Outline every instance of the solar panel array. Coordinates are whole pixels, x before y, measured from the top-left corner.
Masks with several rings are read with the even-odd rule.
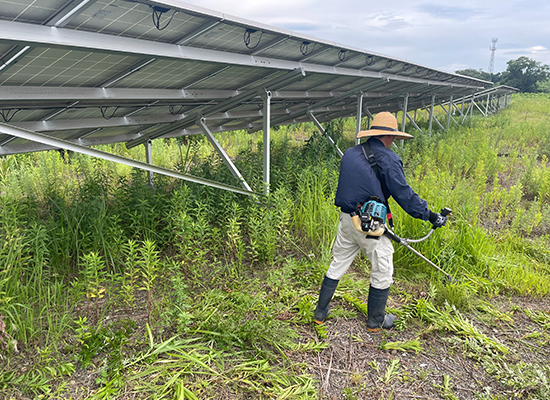
[[[158,1],[136,0],[3,0],[0,9],[0,121],[20,128],[85,145],[125,142],[130,148],[156,138],[202,133],[196,123],[202,117],[212,132],[240,129],[261,130],[263,126],[263,96],[268,90],[271,95],[271,124],[286,124],[310,120],[310,111],[320,121],[357,114],[358,98],[362,97],[362,112],[374,114],[380,110],[401,111],[406,97],[409,111],[431,104],[434,95],[439,103],[474,94],[489,86],[488,82],[445,72],[402,60],[303,35],[171,0]],[[13,136],[2,130],[0,125],[0,155],[49,149],[48,145]]]

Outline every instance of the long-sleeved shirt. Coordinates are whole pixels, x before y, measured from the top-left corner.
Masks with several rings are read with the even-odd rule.
[[[427,202],[418,196],[408,184],[404,174],[402,161],[397,154],[386,148],[382,142],[375,137],[369,139],[369,144],[379,169],[380,178],[385,182],[382,186],[359,144],[346,150],[341,160],[338,186],[335,198],[335,205],[341,208],[343,212],[350,213],[356,210],[357,205],[366,201],[373,196],[379,197],[382,202],[386,202],[389,197],[393,197],[398,204],[412,217],[424,220],[428,220],[430,213]]]

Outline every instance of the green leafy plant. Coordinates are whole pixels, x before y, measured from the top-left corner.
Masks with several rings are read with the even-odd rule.
[[[442,385],[434,384],[435,388],[439,389],[441,395],[444,399],[449,400],[458,400],[458,397],[454,395],[453,391],[452,390],[452,385],[450,376],[444,373],[443,377],[443,381]]]
[[[158,277],[158,273],[160,269],[160,262],[159,253],[154,242],[145,239],[142,246],[139,250],[140,256],[139,263],[141,280],[139,289],[145,291],[147,294],[147,314],[150,322],[151,318],[153,307],[154,293],[155,283]]]
[[[120,285],[121,289],[120,293],[124,304],[128,307],[133,307],[135,303],[135,291],[139,276],[139,258],[138,245],[134,240],[129,240],[121,247],[125,258],[124,263],[124,271],[121,277]]]
[[[420,342],[418,339],[416,339],[409,341],[381,342],[380,349],[385,350],[396,350],[405,352],[410,351],[414,351],[417,355],[422,349]]]
[[[105,279],[104,275],[105,265],[100,255],[96,252],[92,252],[83,256],[82,261],[83,285],[84,285],[89,311],[92,304],[94,308],[94,317],[96,322],[99,321],[99,313],[100,304],[99,300],[103,298],[106,292]]]
[[[390,359],[389,362],[383,375],[378,378],[386,385],[388,385],[393,379],[399,375],[400,371],[399,372],[400,366],[400,361],[396,359]]]

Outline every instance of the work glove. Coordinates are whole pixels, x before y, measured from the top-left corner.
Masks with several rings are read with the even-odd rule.
[[[435,213],[431,211],[430,210],[429,220],[428,218],[429,222],[433,224],[434,229],[437,228],[443,227],[446,223],[447,221],[447,217],[442,215],[439,213]]]

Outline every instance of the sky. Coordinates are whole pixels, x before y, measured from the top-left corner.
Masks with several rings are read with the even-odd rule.
[[[550,0],[462,0],[458,1],[362,0],[184,0],[184,2],[238,17],[376,53],[401,59],[448,72],[469,68],[489,72],[492,39],[497,38],[493,73],[505,71],[508,61],[525,56],[545,64],[550,64]]]

